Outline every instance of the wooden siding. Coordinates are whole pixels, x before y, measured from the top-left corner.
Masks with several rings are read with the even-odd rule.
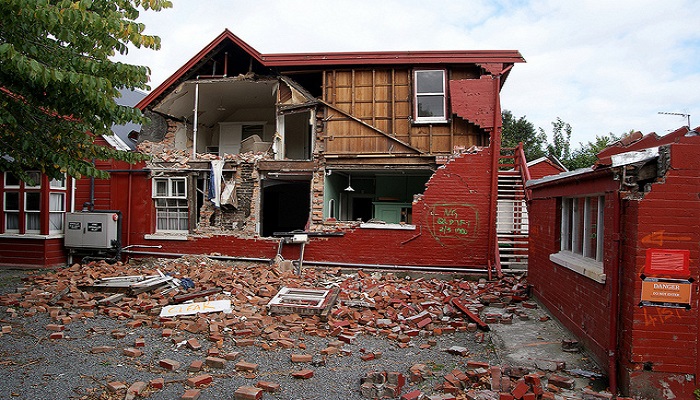
[[[488,136],[475,125],[457,116],[453,116],[448,123],[432,124],[412,124],[412,70],[408,68],[393,68],[391,69],[367,69],[333,70],[324,72],[323,87],[323,101],[329,104],[323,118],[325,125],[325,153],[341,155],[360,154],[441,154],[452,153],[454,146],[466,147],[488,145]],[[476,77],[474,73],[468,70],[459,70],[449,74],[461,78]]]

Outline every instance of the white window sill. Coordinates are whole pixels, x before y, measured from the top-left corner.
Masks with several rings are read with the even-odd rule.
[[[599,283],[604,284],[606,280],[606,276],[603,267],[603,263],[566,251],[561,251],[558,253],[550,254],[550,260],[556,264],[589,278]]]
[[[144,239],[149,240],[163,240],[180,241],[184,241],[188,240],[187,233],[157,233],[153,234],[148,234],[144,235]]]
[[[5,238],[29,239],[37,239],[41,240],[52,239],[56,239],[63,238],[64,234],[62,232],[58,233],[52,233],[48,235],[37,234],[33,233],[26,234],[12,233],[6,233],[0,234],[0,237]]]
[[[406,224],[392,224],[386,223],[388,224],[376,223],[362,223],[359,228],[370,229],[378,229],[401,230],[415,230],[417,226]]]

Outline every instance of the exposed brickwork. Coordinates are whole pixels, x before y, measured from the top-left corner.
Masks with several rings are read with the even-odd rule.
[[[691,398],[697,383],[678,376],[699,376],[700,366],[697,326],[699,321],[697,296],[691,296],[690,309],[640,306],[642,281],[647,248],[690,250],[690,275],[697,283],[700,234],[700,163],[697,156],[700,146],[697,137],[689,137],[660,150],[659,170],[663,173],[654,183],[635,186],[621,192],[620,241],[613,233],[615,209],[620,182],[614,180],[612,174],[599,174],[588,181],[583,178],[569,184],[565,183],[534,190],[530,210],[530,258],[529,279],[535,294],[549,310],[580,338],[585,347],[593,352],[601,365],[607,367],[607,352],[612,290],[609,279],[615,274],[613,261],[619,257],[621,272],[618,358],[620,371],[620,383],[623,393],[661,398],[665,389],[680,398]],[[608,279],[604,285],[550,262],[549,256],[559,250],[559,212],[556,197],[600,193],[601,188],[606,188],[605,211],[604,271]]]

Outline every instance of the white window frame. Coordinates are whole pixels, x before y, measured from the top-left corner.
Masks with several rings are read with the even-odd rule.
[[[557,264],[588,277],[600,283],[605,283],[605,277],[603,263],[604,216],[605,200],[604,195],[590,195],[577,197],[561,197],[560,247],[560,252],[550,255],[550,260]],[[595,220],[595,250],[590,239],[594,233],[593,223]],[[595,215],[593,215],[593,204],[597,205]],[[583,198],[583,209],[579,206]]]
[[[20,187],[21,180],[15,177],[15,178],[18,181],[16,185],[11,185],[7,183],[9,175],[10,176],[14,176],[13,174],[9,172],[5,172],[4,177],[4,182],[3,180],[4,188],[7,189],[19,189]]]
[[[156,212],[156,232],[163,233],[176,233],[180,234],[189,232],[189,203],[187,197],[187,177],[159,177],[152,180],[152,195]],[[185,209],[185,215],[186,229],[171,229],[159,227],[160,219],[164,218],[167,226],[171,220],[177,221],[178,227],[183,219],[180,215]],[[159,182],[165,182],[166,186],[166,193],[158,193],[158,186]],[[185,184],[181,192],[177,189],[180,183]],[[178,203],[175,205],[171,205],[167,204],[169,201]],[[167,205],[158,205],[164,201]],[[165,217],[161,217],[160,213],[165,213]],[[170,210],[175,210],[172,215]]]
[[[62,178],[60,180],[54,179],[51,180],[49,185],[50,189],[66,189],[66,175],[64,174]]]
[[[3,210],[5,217],[3,222],[4,226],[4,231],[7,233],[20,233],[20,221],[19,217],[20,213],[20,206],[21,198],[20,191],[6,191],[3,195]],[[7,202],[6,198],[9,193],[13,193],[17,195],[17,209],[6,209]],[[16,229],[12,228],[8,228],[8,216],[14,216],[16,220],[17,225]],[[10,188],[14,188],[14,186],[10,186]]]
[[[413,77],[414,89],[413,87],[414,116],[414,123],[444,123],[448,122],[447,99],[447,71],[443,69],[420,69],[418,70],[414,70]],[[442,96],[442,104],[443,116],[419,116],[419,97],[428,97],[429,96],[433,97],[438,96]],[[442,91],[438,92],[423,92],[419,93],[418,83],[420,74],[430,72],[440,72],[442,75]]]
[[[25,233],[36,234],[41,233],[41,211],[42,205],[41,192],[37,191],[24,191],[23,202],[25,221]],[[39,205],[38,209],[34,210],[29,210],[27,204],[29,195],[32,195],[35,194],[39,196]],[[38,218],[39,225],[37,229],[30,229],[30,217]]]
[[[40,189],[42,185],[42,179],[43,177],[40,171],[27,171],[28,176],[29,175],[33,175],[37,176],[37,178],[34,186],[30,186],[29,183],[25,182],[25,189]]]
[[[64,192],[49,192],[49,233],[62,233],[64,227],[66,204],[66,197]],[[57,203],[54,202],[52,198],[56,196],[60,196],[61,200]],[[54,219],[60,220],[60,224],[54,229]],[[58,205],[60,209],[55,209],[54,205]]]

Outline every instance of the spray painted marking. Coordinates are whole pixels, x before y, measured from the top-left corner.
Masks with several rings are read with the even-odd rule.
[[[430,221],[429,228],[433,237],[443,245],[448,245],[452,244],[457,245],[461,244],[465,241],[470,241],[475,239],[475,233],[477,232],[479,220],[477,208],[470,204],[436,204],[430,208]]]

